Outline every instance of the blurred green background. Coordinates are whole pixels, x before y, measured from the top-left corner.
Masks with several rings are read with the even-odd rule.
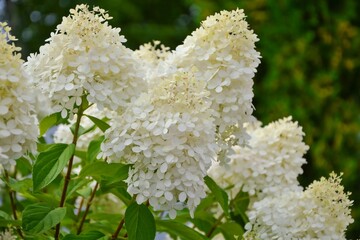
[[[179,0],[175,1],[157,0],[120,0],[84,1],[62,0],[57,1],[23,0],[0,0],[0,21],[7,20],[13,29],[12,33],[20,39],[17,44],[23,48],[22,54],[24,59],[32,52],[36,52],[61,20],[77,3],[85,3],[99,6],[107,10],[114,19],[110,21],[110,25],[121,27],[123,35],[128,39],[127,46],[135,50],[141,44],[154,40],[159,40],[173,49],[209,15],[224,9],[244,8],[251,27],[260,38],[256,48],[262,53],[262,61],[255,79],[255,116],[266,124],[277,119],[290,115],[302,125],[306,135],[305,141],[311,147],[306,157],[309,164],[304,166],[304,174],[299,178],[304,186],[332,171],[344,173],[343,182],[346,190],[352,192],[351,199],[354,199],[353,216],[356,222],[348,228],[347,239],[357,239],[360,235],[360,126],[360,16],[360,1],[356,0],[339,1],[335,0],[320,0],[308,2],[297,0],[236,0]]]

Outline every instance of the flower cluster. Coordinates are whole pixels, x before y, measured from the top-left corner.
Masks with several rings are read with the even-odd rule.
[[[89,102],[97,104],[100,109],[104,107],[114,110],[121,110],[147,86],[143,79],[143,72],[140,64],[134,56],[134,52],[121,44],[127,40],[120,34],[120,29],[109,26],[107,20],[111,19],[103,9],[95,7],[90,11],[87,5],[79,5],[74,9],[70,10],[70,16],[64,17],[62,23],[57,26],[56,32],[52,33],[48,43],[40,47],[39,54],[34,54],[29,57],[26,64],[28,72],[34,77],[33,84],[37,87],[52,100],[53,111],[61,113],[62,117],[66,117],[69,110],[71,115],[77,112],[77,107],[82,103],[82,96],[86,95]]]
[[[6,230],[0,233],[0,240],[16,240],[17,238],[17,236],[13,234],[11,230],[10,229],[6,229]]]
[[[29,77],[24,71],[22,67],[22,61],[19,54],[15,52],[21,50],[15,46],[14,43],[9,44],[8,41],[12,41],[17,40],[9,34],[10,28],[4,23],[0,23],[0,28],[4,29],[4,33],[0,35],[0,163],[6,170],[15,164],[15,160],[21,157],[28,151],[34,152],[36,148],[36,141],[38,133],[37,120],[33,104],[35,100],[28,90]]]
[[[192,72],[179,72],[171,75],[153,80],[148,93],[143,94],[124,114],[118,121],[114,121],[114,125],[106,131],[105,140],[101,147],[103,157],[108,157],[114,161],[121,160],[133,164],[127,180],[129,193],[135,195],[138,203],[148,201],[156,210],[168,210],[171,218],[176,217],[176,211],[187,206],[192,214],[195,208],[205,196],[205,191],[203,178],[215,155],[217,148],[215,141],[215,132],[210,103],[207,99],[209,94],[205,87],[205,83],[195,79]]]
[[[133,102],[106,133],[101,156],[133,164],[128,177],[128,191],[136,196],[137,202],[141,203],[148,200],[155,209],[168,210],[171,217],[175,217],[176,209],[182,209],[186,204],[191,214],[205,195],[203,178],[211,164],[212,160],[217,158],[219,152],[225,152],[229,146],[235,142],[245,143],[246,135],[242,127],[243,123],[251,120],[252,108],[252,79],[259,63],[259,53],[254,50],[257,37],[248,27],[242,10],[225,11],[208,18],[191,36],[185,39],[184,44],[172,52],[158,42],[145,45],[135,52],[145,68],[152,68],[144,75],[149,89]]]
[[[135,56],[136,56],[140,59],[144,69],[146,69],[146,79],[151,79],[151,76],[154,75],[155,70],[162,67],[164,60],[171,54],[170,49],[170,48],[164,45],[159,41],[153,41],[153,43],[147,43],[140,46],[138,50],[135,50]]]
[[[302,190],[296,178],[303,172],[301,167],[306,161],[303,156],[309,148],[303,141],[304,132],[297,122],[293,122],[291,116],[271,123],[262,128],[259,122],[246,125],[246,129],[251,137],[247,146],[233,146],[235,154],[229,156],[231,160],[228,164],[215,164],[209,171],[209,175],[216,179],[218,183],[224,187],[234,185],[232,192],[235,194],[241,189],[251,195],[256,195],[261,198],[265,195],[274,194],[288,190]]]
[[[250,222],[246,227],[248,231],[245,235],[245,239],[335,239],[345,239],[345,231],[347,227],[353,220],[350,214],[350,209],[352,202],[349,198],[350,193],[346,193],[341,183],[341,176],[331,173],[328,179],[323,178],[319,181],[315,181],[303,192],[291,192],[275,196],[267,197],[253,204],[253,209],[248,213]]]
[[[246,141],[246,136],[242,127],[244,123],[252,120],[251,116],[253,111],[252,99],[253,97],[253,78],[260,61],[260,55],[255,49],[255,42],[259,40],[252,30],[248,29],[248,24],[245,20],[245,15],[243,11],[238,9],[233,11],[222,11],[211,16],[202,22],[202,26],[185,39],[184,43],[176,48],[175,52],[167,59],[167,64],[183,69],[189,69],[195,66],[199,70],[195,76],[197,79],[206,80],[207,89],[211,92],[210,97],[212,104],[212,108],[216,111],[215,122],[218,129],[218,142],[222,145],[222,149],[226,151],[227,145],[232,145],[235,141],[229,141],[228,137],[235,134],[236,138],[240,145]],[[230,134],[226,132],[231,130]]]

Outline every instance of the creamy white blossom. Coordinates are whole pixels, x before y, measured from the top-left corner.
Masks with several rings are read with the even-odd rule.
[[[345,231],[348,225],[353,222],[350,208],[353,202],[349,198],[350,193],[344,192],[344,188],[341,184],[341,177],[332,172],[327,180],[323,176],[320,181],[315,181],[303,192],[289,192],[268,197],[254,203],[252,208],[248,214],[250,222],[246,227],[248,231],[245,234],[245,239],[280,239],[284,240],[291,239],[300,239],[304,240],[317,239],[323,239],[336,240],[345,239]]]
[[[255,43],[258,39],[246,22],[244,11],[239,9],[231,11],[224,11],[208,17],[197,30],[187,37],[182,45],[178,46],[174,52],[166,59],[165,63],[171,68],[178,68],[187,70],[196,67],[198,70],[195,75],[196,79],[206,81],[206,86],[210,93],[209,97],[212,103],[212,107],[215,111],[215,123],[218,128],[218,141],[224,151],[237,141],[240,145],[248,140],[242,127],[244,123],[252,120],[253,104],[252,106],[253,90],[253,79],[256,69],[260,62],[260,54],[255,49]],[[235,138],[230,136],[235,134]]]
[[[35,99],[29,91],[29,77],[24,71],[22,66],[23,62],[20,58],[20,54],[16,52],[20,50],[20,48],[15,47],[14,43],[7,42],[17,40],[9,34],[10,28],[6,23],[0,23],[0,28],[3,28],[5,32],[0,35],[0,163],[5,169],[9,169],[10,167],[15,165],[15,160],[22,156],[28,151],[35,152],[36,148],[36,142],[38,134],[38,121],[36,117],[34,106],[33,106]]]
[[[129,172],[129,176],[127,180],[129,193],[136,196],[136,202],[141,203],[147,201],[157,210],[167,210],[171,218],[176,217],[176,210],[182,209],[185,205],[189,208],[192,215],[195,208],[205,196],[204,183],[203,179],[215,155],[216,150],[214,121],[210,107],[210,103],[207,99],[209,94],[205,87],[205,83],[195,79],[192,72],[179,72],[165,77],[159,77],[157,81],[153,80],[148,93],[142,94],[137,101],[133,103],[119,119],[114,121],[113,126],[106,131],[105,140],[101,147],[103,157],[108,157],[113,161],[122,161],[133,165]]]
[[[17,238],[17,236],[13,234],[13,232],[9,229],[8,229],[4,230],[4,231],[0,233],[0,240],[16,240]]]
[[[135,54],[138,58],[146,72],[146,79],[151,79],[151,76],[155,75],[156,76],[158,70],[162,68],[164,64],[163,63],[166,58],[171,54],[170,49],[170,48],[164,45],[159,41],[154,41],[151,43],[147,43],[140,46],[139,49],[135,50]]]
[[[297,179],[298,176],[303,173],[302,166],[306,161],[303,157],[306,152],[309,148],[303,141],[304,132],[297,122],[293,122],[291,117],[287,117],[271,123],[262,128],[260,122],[250,124],[246,125],[246,129],[250,136],[248,146],[233,146],[234,154],[229,156],[230,162],[223,164],[214,164],[209,171],[209,175],[215,179],[222,187],[234,186],[231,193],[235,194],[241,189],[251,195],[256,195],[261,198],[266,195],[273,194],[289,190],[302,190]]]
[[[99,108],[106,107],[113,110],[121,110],[147,86],[143,79],[143,72],[140,64],[132,51],[121,44],[127,40],[120,34],[120,28],[113,28],[109,26],[107,20],[111,19],[105,10],[95,7],[90,11],[87,5],[78,5],[75,9],[71,9],[69,17],[63,17],[62,23],[57,26],[56,32],[52,33],[46,44],[40,47],[39,53],[30,55],[26,64],[28,72],[33,76],[33,84],[52,100],[53,111],[60,112],[64,118],[69,110],[71,115],[77,111],[77,107],[81,104],[83,94],[90,103],[96,103]]]

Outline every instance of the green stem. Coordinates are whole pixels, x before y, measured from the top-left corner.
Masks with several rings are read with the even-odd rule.
[[[95,194],[99,185],[99,184],[97,181],[96,184],[93,190],[88,202],[87,203],[85,211],[80,223],[79,228],[78,226],[77,234],[80,234],[82,230],[83,225],[86,219],[86,217],[87,215],[93,200],[95,196]]]
[[[73,153],[69,161],[68,168],[64,181],[64,184],[61,197],[60,203],[59,207],[64,207],[66,198],[67,190],[71,178],[71,174],[74,157],[75,153],[74,155]],[[75,125],[74,134],[72,144],[74,144],[76,149],[76,147],[77,141],[79,136],[78,136],[80,125],[81,118],[84,110],[81,105],[79,108],[77,115],[77,119]],[[56,226],[54,238],[57,240],[59,239],[60,229],[60,224],[59,222]]]
[[[115,232],[112,236],[111,238],[112,240],[116,240],[117,239],[120,232],[125,222],[125,217],[123,217],[120,222]]]
[[[218,225],[220,224],[222,219],[225,215],[223,212],[218,218],[209,231],[206,235],[206,237],[210,238],[213,233]]]
[[[125,222],[125,213],[119,224],[114,234],[113,234],[111,239],[113,240],[117,239],[120,232]],[[135,201],[136,196],[134,195],[130,204]],[[127,238],[127,234],[126,232],[123,238]],[[147,201],[147,206],[149,206],[149,201]]]
[[[4,170],[5,179],[7,183],[8,192],[9,194],[11,207],[14,220],[17,220],[16,206],[15,202],[16,198],[15,191],[14,191],[11,189],[9,184],[10,182],[9,174],[8,174],[7,170]],[[18,227],[16,228],[19,235],[23,240],[24,238],[20,227]]]

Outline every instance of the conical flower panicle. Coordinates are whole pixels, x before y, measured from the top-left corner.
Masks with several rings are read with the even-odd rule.
[[[128,184],[128,192],[136,197],[138,204],[147,201],[157,210],[168,210],[171,218],[176,217],[176,210],[188,207],[193,215],[195,208],[205,196],[205,185],[203,179],[215,155],[216,149],[214,123],[210,103],[207,99],[208,93],[204,83],[195,79],[192,72],[179,72],[172,75],[160,77],[150,85],[149,92],[141,95],[139,99],[130,106],[124,114],[105,134],[105,140],[101,147],[103,157],[108,157],[113,160],[122,159],[127,163],[134,164],[129,173]]]
[[[135,53],[121,44],[127,40],[120,34],[120,28],[113,28],[106,23],[110,18],[104,10],[97,7],[90,11],[86,5],[79,5],[74,9],[70,10],[70,15],[63,18],[62,23],[57,26],[56,32],[52,33],[47,43],[40,48],[39,53],[30,55],[26,64],[28,72],[34,77],[33,84],[48,96],[52,101],[53,112],[61,112],[62,116],[66,118],[68,110],[72,114],[77,112],[77,107],[82,103],[82,96],[86,94],[88,102],[97,104],[99,108],[106,107],[113,110],[121,111],[131,100],[135,98],[147,87],[142,78],[144,73],[137,59],[133,54]]]
[[[353,203],[349,198],[350,193],[344,192],[344,188],[341,184],[341,176],[337,176],[335,173],[331,173],[329,178],[321,178],[320,181],[315,181],[303,192],[285,192],[276,196],[270,196],[254,203],[253,208],[248,212],[250,223],[245,227],[249,230],[245,235],[245,239],[254,239],[246,236],[252,236],[256,235],[259,239],[329,239],[333,240],[338,239],[345,239],[345,230],[353,221],[350,208]]]
[[[307,162],[303,157],[309,148],[303,141],[304,133],[298,123],[293,121],[291,117],[287,117],[276,121],[262,127],[260,122],[248,124],[244,127],[250,136],[248,146],[233,146],[234,154],[229,156],[230,162],[223,164],[214,164],[209,171],[209,175],[213,177],[223,187],[234,186],[232,190],[233,194],[237,194],[240,189],[258,198],[261,198],[268,195],[275,195],[282,191],[297,190],[302,190],[297,178],[303,172],[302,165]]]
[[[13,41],[16,40],[10,33],[10,27],[5,23],[0,23],[0,26],[4,32],[0,34],[0,164],[6,169],[10,169],[10,167],[15,165],[15,160],[19,158],[29,151],[34,153],[36,149],[36,142],[39,130],[37,126],[38,122],[33,104],[36,101],[29,91],[29,77],[22,68],[23,63],[18,52],[20,48],[16,47]]]
[[[233,140],[229,140],[228,136],[235,135],[236,142],[243,144],[247,139],[247,135],[242,127],[243,123],[252,121],[253,78],[260,61],[260,55],[255,49],[255,42],[259,40],[252,30],[248,29],[248,24],[245,20],[245,15],[242,10],[237,9],[233,11],[222,11],[211,16],[206,19],[199,28],[186,38],[183,44],[177,47],[173,54],[168,57],[167,63],[170,68],[188,69],[195,67],[199,70],[195,76],[198,79],[206,81],[207,88],[210,92],[210,98],[212,102],[212,107],[215,111],[215,123],[218,129],[218,141],[225,152],[229,146],[235,143]]]

